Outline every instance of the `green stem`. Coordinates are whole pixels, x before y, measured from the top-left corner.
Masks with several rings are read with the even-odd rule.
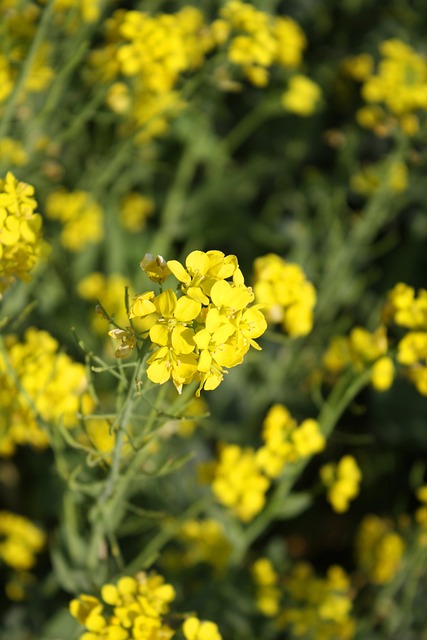
[[[18,78],[16,82],[13,90],[6,104],[3,116],[0,122],[0,139],[7,135],[8,129],[13,116],[17,101],[20,97],[20,93],[30,72],[40,45],[45,37],[47,31],[50,18],[53,11],[54,4],[54,0],[48,0],[48,4],[43,11],[42,16],[35,35]]]
[[[184,208],[187,191],[193,178],[197,162],[196,157],[190,144],[183,151],[179,165],[175,174],[175,178],[172,186],[168,194],[162,213],[158,231],[152,242],[151,253],[161,255],[167,255],[173,242],[180,232],[180,226],[181,218]]]
[[[292,488],[312,458],[308,457],[300,460],[285,470],[285,474],[273,493],[265,508],[261,513],[247,528],[243,533],[240,544],[233,550],[231,561],[236,566],[240,564],[250,546],[267,528],[280,514],[281,508]],[[349,376],[344,376],[333,389],[319,414],[318,419],[321,431],[326,438],[330,435],[344,412],[358,394],[369,382],[371,378],[371,372],[369,368],[354,378],[354,372],[349,372]]]

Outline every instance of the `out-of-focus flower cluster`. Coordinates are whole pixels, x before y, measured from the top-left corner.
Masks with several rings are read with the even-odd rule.
[[[215,572],[220,573],[225,569],[232,549],[225,534],[223,525],[217,520],[210,518],[199,520],[191,519],[184,521],[178,535],[177,540],[179,544],[179,550],[172,549],[165,552],[162,558],[164,564],[167,568],[180,571],[184,568],[188,568],[202,564],[211,566]]]
[[[30,281],[30,272],[38,262],[47,256],[49,248],[47,244],[43,239],[41,234],[42,222],[41,216],[35,212],[37,205],[34,195],[34,188],[30,185],[19,181],[9,172],[4,180],[0,180],[0,296],[14,281],[17,277],[24,281]]]
[[[45,533],[25,517],[6,511],[0,511],[0,559],[16,571],[26,571],[34,566],[36,559],[36,555],[43,549],[45,542]]]
[[[362,327],[354,327],[348,337],[338,336],[333,338],[323,358],[323,364],[328,373],[336,376],[349,366],[360,372],[372,365],[371,383],[376,390],[382,391],[386,390],[392,385],[394,378],[394,364],[392,358],[388,356],[388,343],[386,327],[382,325],[375,332],[370,332]]]
[[[270,254],[255,259],[254,268],[254,289],[256,302],[262,305],[262,310],[268,322],[274,324],[281,324],[285,332],[292,337],[297,337],[305,335],[311,331],[313,324],[313,312],[316,301],[316,292],[314,286],[307,280],[303,270],[297,264],[289,263],[276,254]]]
[[[37,25],[41,14],[41,8],[36,3],[30,2],[22,3],[18,0],[5,0],[0,7],[0,34],[2,47],[0,53],[0,115],[2,111],[2,106],[7,100],[13,91],[21,69],[25,62],[37,29]],[[18,98],[18,103],[23,104],[29,93],[36,93],[44,91],[54,77],[54,72],[49,63],[49,59],[52,49],[52,45],[46,41],[39,46],[26,76]]]
[[[359,568],[371,583],[377,585],[387,584],[394,578],[402,562],[403,555],[405,550],[405,544],[401,536],[393,529],[391,522],[372,514],[370,514],[363,519],[359,527],[356,538],[356,555]]]
[[[199,385],[196,395],[200,394],[201,389],[212,390],[219,385],[228,369],[241,363],[250,346],[261,349],[254,339],[262,335],[266,328],[266,321],[258,306],[249,306],[254,299],[252,289],[245,286],[243,276],[239,268],[236,256],[225,256],[221,251],[192,251],[185,260],[185,267],[175,259],[164,263],[153,259],[142,263],[145,271],[156,281],[163,280],[170,272],[177,278],[182,294],[179,298],[171,288],[157,295],[151,290],[135,297],[130,307],[130,319],[144,319],[149,327],[148,335],[154,350],[148,361],[147,376],[153,383],[162,384],[171,379],[179,392],[185,384],[197,381]],[[126,340],[127,336],[113,329],[110,335]]]
[[[180,92],[180,82],[183,76],[203,66],[209,56],[217,53],[221,47],[226,48],[226,61],[242,69],[244,76],[255,86],[262,87],[268,85],[270,69],[274,66],[295,70],[301,63],[303,50],[307,43],[300,26],[290,18],[273,16],[239,0],[229,0],[219,12],[219,17],[208,24],[200,10],[187,5],[175,13],[151,15],[137,10],[117,10],[106,23],[105,43],[90,54],[90,62],[94,82],[109,83],[106,100],[111,109],[122,116],[137,134],[138,142],[145,142],[165,131],[171,118],[185,106],[185,100]],[[311,115],[316,109],[321,96],[320,87],[303,75],[295,75],[291,79],[282,101],[285,109],[303,116]],[[233,69],[228,69],[220,57],[214,76],[220,88],[225,90],[239,86],[233,79]]]
[[[48,432],[40,425],[61,422],[66,428],[78,425],[78,412],[88,413],[92,408],[92,401],[87,391],[87,381],[85,368],[82,364],[74,362],[69,356],[59,350],[59,343],[45,331],[28,328],[22,342],[14,335],[5,336],[6,354],[0,357],[0,455],[9,456],[14,453],[17,445],[29,445],[35,448],[45,448],[49,444]]]
[[[320,472],[320,476],[323,483],[328,488],[327,498],[335,511],[341,513],[348,510],[350,501],[357,497],[362,476],[360,469],[354,457],[350,455],[346,455],[340,459],[338,463],[329,463],[321,467]]]
[[[371,129],[378,135],[387,135],[394,126],[398,126],[408,135],[414,135],[425,121],[424,112],[427,108],[427,61],[426,57],[418,53],[409,45],[397,39],[390,39],[382,42],[379,48],[381,58],[376,66],[373,57],[368,54],[362,54],[346,60],[343,65],[344,71],[362,83],[361,94],[367,105],[358,110],[357,119],[361,126]]]
[[[408,330],[398,342],[396,358],[398,363],[402,366],[403,372],[415,386],[420,394],[427,395],[427,290],[420,289],[417,295],[413,288],[403,283],[398,283],[389,293],[387,302],[383,313],[385,321],[389,324],[393,324]]]
[[[351,616],[352,599],[350,578],[341,566],[335,565],[328,568],[325,578],[317,576],[309,563],[297,563],[286,576],[281,576],[275,570],[271,562],[266,558],[261,558],[253,565],[252,572],[257,591],[257,605],[261,612],[274,619],[278,628],[291,630],[295,637],[305,637],[320,640],[324,638],[337,638],[348,640],[354,636],[355,622]]]
[[[93,243],[101,241],[104,233],[103,220],[103,213],[101,208],[93,199],[90,193],[83,191],[68,192],[67,190],[63,189],[53,192],[48,198],[46,204],[46,213],[49,218],[59,220],[63,226],[60,235],[60,239],[63,246],[71,251],[79,251],[84,249],[89,243]]]
[[[316,421],[312,419],[304,420],[299,426],[284,406],[276,404],[270,409],[264,421],[262,435],[264,443],[259,449],[245,448],[232,444],[225,444],[221,447],[218,460],[212,468],[212,490],[218,502],[231,509],[244,523],[251,520],[265,507],[266,495],[272,480],[279,477],[287,464],[291,464],[320,452],[325,446],[325,440]]]
[[[106,584],[102,587],[100,597],[83,594],[70,602],[70,612],[76,620],[86,628],[86,632],[80,636],[80,640],[141,640],[169,640],[176,632],[166,621],[170,604],[175,598],[175,589],[165,582],[162,576],[155,574],[148,574],[141,572],[135,577],[126,576],[119,579],[116,584]],[[186,619],[183,625],[183,632],[186,640],[222,640],[217,627],[213,622],[202,622],[193,616]]]

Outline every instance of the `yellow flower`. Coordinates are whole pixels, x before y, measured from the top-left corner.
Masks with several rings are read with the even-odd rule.
[[[327,497],[333,508],[336,512],[341,513],[347,511],[349,507],[349,502],[358,495],[360,482],[362,478],[361,472],[354,457],[346,455],[336,464],[330,463],[321,467],[320,472],[321,480],[328,489]]]
[[[247,522],[253,519],[262,509],[265,503],[265,496],[270,484],[269,480],[264,476],[260,472],[254,450],[249,448],[243,449],[236,445],[224,445],[221,450],[219,460],[215,469],[215,474],[212,484],[212,490],[217,500],[227,507],[232,509],[243,522]]]
[[[310,116],[316,111],[321,98],[321,90],[319,86],[307,77],[300,75],[295,75],[290,79],[288,88],[282,97],[282,104],[285,110],[304,117]]]
[[[275,254],[270,254],[257,258],[254,263],[254,288],[255,298],[268,322],[274,324],[281,323],[284,330],[292,337],[297,337],[305,335],[311,331],[313,323],[313,311],[316,301],[316,293],[312,284],[306,280],[304,272],[298,265],[287,262]]]
[[[222,638],[215,623],[207,621],[201,621],[195,617],[189,617],[184,623],[182,628],[184,636],[187,640],[222,640]]]
[[[30,569],[35,564],[36,560],[35,555],[41,551],[45,544],[45,534],[37,527],[26,518],[7,511],[0,511],[0,559],[14,569],[21,572]]]
[[[68,192],[65,188],[50,194],[46,203],[46,214],[52,219],[56,219],[63,223],[63,227],[60,236],[63,246],[71,251],[78,251],[82,250],[90,243],[95,243],[100,241],[103,237],[104,232],[103,225],[103,212],[100,206],[94,201],[89,193],[82,191]]]
[[[131,192],[126,196],[122,202],[120,210],[120,218],[123,226],[128,230],[132,232],[136,232],[140,231],[145,227],[147,219],[154,213],[154,203],[152,199],[135,192]]]
[[[397,533],[392,530],[391,523],[386,520],[374,515],[368,515],[362,521],[359,527],[356,539],[356,553],[359,566],[373,584],[382,585],[392,581],[400,567],[405,549],[405,545],[402,539]]]
[[[24,281],[29,281],[32,269],[42,260],[46,258],[49,252],[49,247],[43,240],[41,231],[42,225],[42,217],[34,211],[38,205],[34,197],[34,188],[30,185],[19,181],[8,171],[5,180],[0,180],[0,298],[5,290],[18,278]]]

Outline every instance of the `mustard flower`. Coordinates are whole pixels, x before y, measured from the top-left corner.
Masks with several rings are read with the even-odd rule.
[[[282,97],[282,104],[285,110],[294,114],[305,117],[310,116],[316,111],[321,97],[321,90],[319,86],[307,77],[300,75],[295,75],[290,79],[288,87]]]
[[[171,379],[180,393],[183,385],[195,381],[199,382],[198,395],[202,389],[213,390],[219,385],[228,369],[241,363],[250,347],[260,348],[255,340],[265,331],[266,323],[263,315],[256,305],[248,308],[254,297],[252,290],[244,285],[244,281],[235,256],[226,256],[221,251],[194,251],[186,258],[185,267],[174,259],[165,264],[162,257],[146,256],[141,264],[152,280],[163,281],[171,273],[178,279],[182,295],[178,296],[169,288],[156,296],[152,290],[134,297],[130,309],[130,318],[144,319],[151,324],[149,337],[154,349],[148,361],[147,375],[151,381],[161,384]]]
[[[321,480],[328,489],[327,498],[335,511],[339,513],[342,513],[348,510],[350,501],[356,498],[359,492],[359,487],[362,477],[361,472],[353,456],[345,455],[337,464],[331,463],[327,464],[321,467],[320,472]]]
[[[131,192],[122,200],[120,211],[120,219],[123,227],[129,231],[134,232],[140,231],[145,227],[147,219],[154,213],[154,203],[152,199],[137,192]]]
[[[355,623],[351,616],[352,603],[349,577],[343,569],[337,565],[330,566],[324,578],[315,575],[312,566],[307,563],[298,563],[292,569],[289,575],[285,576],[283,580],[286,605],[278,615],[277,620],[279,627],[292,629],[295,636],[302,637],[329,638],[339,638],[346,640],[353,638],[355,631]]]
[[[175,597],[175,592],[172,586],[166,583],[161,576],[154,574],[148,575],[142,572],[135,577],[125,576],[119,579],[116,584],[106,584],[102,587],[100,597],[84,594],[71,601],[69,607],[71,615],[82,625],[86,627],[87,632],[81,636],[81,640],[127,640],[131,637],[140,640],[150,637],[154,640],[168,640],[174,633],[164,620],[164,616],[168,613],[170,603]]]
[[[326,370],[335,376],[348,367],[352,367],[356,371],[361,371],[370,366],[371,370],[371,383],[377,391],[386,391],[393,383],[395,372],[394,364],[388,353],[389,344],[386,327],[381,324],[374,332],[370,332],[364,328],[358,326],[353,328],[348,337],[338,336],[332,339],[323,357],[323,364]]]
[[[250,448],[243,449],[236,445],[224,445],[221,449],[219,459],[214,470],[214,478],[212,482],[212,491],[219,502],[230,509],[244,522],[250,522],[262,509],[266,503],[265,495],[270,485],[270,481],[262,474],[257,463],[255,451]]]
[[[283,330],[293,337],[297,337],[305,335],[311,331],[313,324],[313,311],[316,301],[316,293],[312,284],[306,280],[304,272],[298,265],[287,262],[274,253],[255,259],[254,268],[254,290],[256,302],[260,304],[263,312],[268,322],[274,324],[282,324]]]
[[[28,328],[21,343],[15,335],[6,335],[6,347],[9,364],[14,372],[14,376],[10,375],[8,363],[0,356],[0,406],[2,410],[0,414],[0,455],[11,456],[18,445],[30,445],[37,449],[45,448],[49,442],[47,432],[40,427],[38,416],[45,422],[54,424],[60,420],[67,428],[78,425],[78,412],[88,413],[92,410],[93,403],[87,391],[88,384],[84,365],[72,361],[70,357],[59,351],[59,343],[45,331]]]
[[[403,556],[405,549],[405,544],[401,536],[394,531],[390,522],[375,515],[367,515],[362,521],[359,527],[356,538],[356,554],[359,567],[373,584],[378,585],[386,584],[392,581],[401,566]]]
[[[42,237],[42,217],[35,212],[37,205],[34,195],[34,188],[30,185],[19,181],[9,172],[4,180],[0,180],[0,296],[18,278],[28,282],[31,278],[30,273],[35,266],[48,255],[49,247]]]
[[[231,551],[231,547],[226,537],[224,529],[221,523],[215,519],[197,520],[192,519],[184,521],[178,535],[179,541],[183,544],[184,550],[179,552],[181,563],[185,566],[193,566],[202,563],[206,563],[211,565],[218,571],[222,570],[227,564],[229,556]]]
[[[88,244],[99,242],[103,237],[104,232],[103,225],[103,212],[100,206],[96,203],[88,192],[80,191],[70,192],[65,189],[61,189],[50,194],[46,203],[46,213],[49,218],[59,220],[63,225],[60,236],[61,242],[65,248],[71,251],[82,251]]]
[[[217,626],[215,623],[208,621],[200,621],[197,617],[192,616],[185,621],[182,628],[184,636],[187,640],[222,640],[222,636],[220,634]]]
[[[46,540],[44,532],[25,517],[6,511],[0,511],[0,559],[8,565],[17,571],[23,572],[33,567],[36,561],[36,555],[43,549]]]
[[[310,456],[323,450],[325,446],[325,437],[321,434],[319,424],[314,420],[310,419],[304,420],[299,426],[292,417],[287,408],[280,404],[275,404],[270,409],[264,421],[262,435],[265,444],[257,450],[256,456],[259,466],[270,479],[280,476],[287,464],[293,463],[302,458]]]
[[[408,135],[412,135],[417,132],[420,126],[420,116],[427,107],[427,59],[405,43],[397,39],[390,39],[382,42],[379,48],[380,52],[380,59],[376,69],[369,70],[367,66],[360,78],[364,81],[360,92],[367,105],[358,112],[358,120],[361,125],[373,129],[379,136],[389,132],[390,126],[397,125]]]
[[[277,616],[280,609],[280,601],[282,593],[279,587],[279,577],[274,568],[271,562],[268,558],[259,558],[252,566],[251,571],[253,579],[257,588],[256,599],[257,608],[266,616],[271,617]]]

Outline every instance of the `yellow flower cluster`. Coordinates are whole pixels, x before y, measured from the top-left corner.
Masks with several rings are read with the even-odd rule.
[[[183,633],[186,640],[223,640],[216,624],[209,621],[202,621],[193,616],[185,621],[182,628]]]
[[[330,566],[324,579],[315,575],[312,566],[307,563],[298,563],[284,579],[284,595],[291,600],[291,604],[285,606],[277,618],[278,624],[283,627],[292,629],[293,634],[297,637],[321,640],[332,638],[343,640],[350,640],[355,634],[355,624],[351,616],[352,605],[350,580],[344,569],[337,565]]]
[[[16,277],[26,281],[30,281],[30,272],[39,261],[47,256],[49,249],[41,234],[42,222],[41,216],[35,212],[37,205],[34,195],[34,188],[30,185],[19,181],[9,172],[4,180],[0,180],[0,296],[14,281]]]
[[[183,74],[198,68],[203,64],[206,54],[214,44],[201,12],[194,7],[187,6],[175,13],[151,15],[137,10],[117,10],[107,22],[107,45],[91,54],[91,63],[95,73],[99,74],[101,80],[116,80],[109,89],[107,102],[114,111],[128,116],[136,129],[140,131],[139,140],[144,142],[155,136],[162,134],[167,128],[170,117],[182,108],[183,104],[178,92],[179,81]]]
[[[262,472],[258,464],[256,452],[251,448],[243,449],[237,445],[228,444],[221,447],[219,458],[214,468],[214,476],[211,487],[214,495],[219,502],[234,512],[241,521],[248,522],[254,518],[264,507],[266,500],[265,495],[270,485],[270,481]]]
[[[392,193],[400,193],[406,191],[408,184],[408,170],[406,165],[402,162],[396,162],[390,166],[386,166],[385,163],[378,163],[364,167],[360,172],[352,176],[351,181],[351,188],[358,193],[364,196],[370,196],[376,192],[382,186],[386,186]]]
[[[254,289],[256,302],[262,306],[263,313],[269,323],[282,324],[283,330],[292,337],[297,337],[305,335],[311,331],[313,324],[313,311],[316,301],[316,292],[313,286],[307,279],[302,269],[298,265],[287,262],[274,253],[255,259],[254,268]]]
[[[338,463],[329,463],[321,467],[320,472],[320,476],[323,483],[328,488],[327,498],[335,511],[339,513],[342,513],[348,510],[350,501],[357,497],[362,476],[359,466],[353,456],[347,455],[340,459]]]
[[[99,19],[101,6],[101,0],[54,0],[54,11],[62,17],[61,14],[65,14],[67,17],[67,27],[73,32],[78,26],[80,20],[76,21],[76,9],[82,22],[92,23]],[[69,20],[69,16],[72,12],[73,20],[70,25]]]
[[[171,379],[180,393],[183,385],[196,381],[200,383],[196,395],[200,394],[201,389],[212,390],[219,385],[228,369],[240,364],[250,347],[261,349],[254,339],[262,335],[267,326],[263,315],[257,306],[248,307],[255,297],[251,289],[246,286],[235,255],[225,256],[222,252],[213,250],[208,252],[194,251],[186,257],[185,266],[175,260],[168,261],[165,266],[178,280],[182,294],[179,298],[171,288],[157,295],[151,290],[135,297],[130,308],[130,318],[144,319],[150,324],[149,337],[155,350],[148,360],[147,376],[153,383],[162,384]]]
[[[35,34],[41,10],[39,6],[32,2],[23,3],[18,0],[3,0],[0,6],[0,25],[2,29],[2,38],[6,43],[6,54],[0,53],[0,112],[2,103],[6,102],[13,90],[21,69],[25,62]],[[52,48],[49,42],[42,42],[38,49],[26,76],[18,101],[23,102],[27,93],[36,93],[44,90],[54,77],[54,72],[48,63]]]
[[[391,523],[374,515],[368,515],[361,521],[356,538],[356,554],[359,567],[372,583],[376,585],[382,585],[392,581],[399,569],[405,549],[405,545],[403,540],[399,534],[392,530]]]
[[[45,542],[45,533],[25,517],[6,511],[0,511],[0,559],[5,563],[15,570],[21,572],[32,568],[36,561],[36,554],[40,552],[44,546]]]
[[[427,395],[427,290],[421,288],[416,296],[414,289],[403,283],[398,283],[389,293],[383,314],[386,322],[392,323],[409,330],[399,341],[397,347],[397,362],[404,367],[404,372],[422,395]]]
[[[216,569],[220,570],[226,566],[231,550],[230,544],[225,536],[224,529],[219,521],[212,519],[204,520],[186,520],[183,524],[179,533],[178,538],[183,544],[185,548],[184,552],[180,552],[180,557],[181,563],[185,566],[193,566],[202,563],[210,564]]]
[[[9,137],[0,138],[0,163],[8,165],[21,166],[25,165],[28,161],[28,156],[21,142]]]
[[[265,495],[273,479],[281,474],[286,464],[292,463],[321,451],[325,445],[325,440],[316,421],[311,419],[304,420],[299,426],[283,405],[276,404],[271,408],[265,419],[262,435],[265,444],[257,450],[250,448],[243,449],[236,445],[223,445],[220,451],[220,455],[213,472],[212,490],[217,500],[227,507],[232,509],[242,521],[248,522],[260,512],[265,504]]]
[[[313,81],[309,78],[299,74],[294,76],[290,79],[288,87],[282,97],[282,104],[285,110],[300,116],[305,117],[311,116],[317,109],[322,95],[320,87]]]
[[[231,62],[241,68],[245,77],[255,86],[262,87],[268,85],[270,69],[274,66],[295,69],[301,64],[303,51],[306,45],[306,38],[299,25],[289,17],[272,16],[256,8],[251,4],[237,0],[229,0],[220,11],[221,18],[212,24],[212,29],[220,44],[228,39],[228,57]],[[311,80],[300,74],[291,78],[287,91],[283,94],[282,103],[285,109],[302,116],[311,115],[315,110],[321,95],[320,88]]]
[[[369,56],[357,56],[353,61],[347,60],[346,69],[354,76],[363,81],[361,92],[363,99],[369,104],[360,109],[357,114],[358,123],[373,130],[379,135],[383,135],[389,132],[391,126],[397,124],[403,131],[409,135],[416,133],[420,126],[419,112],[427,109],[427,59],[405,43],[397,39],[392,39],[382,42],[379,48],[381,57],[376,70],[372,68]]]
[[[60,421],[67,427],[72,427],[78,424],[78,411],[88,413],[92,407],[92,402],[86,391],[87,383],[85,368],[82,364],[73,362],[69,356],[59,351],[59,343],[45,331],[29,328],[25,334],[23,342],[18,341],[15,335],[6,336],[7,360],[0,356],[0,455],[9,456],[14,453],[17,445],[30,445],[36,448],[45,448],[48,444],[48,434],[39,426],[38,415],[45,423],[55,423]]]
[[[169,640],[176,633],[166,621],[170,603],[175,599],[175,590],[171,585],[166,583],[161,575],[140,573],[135,577],[126,576],[119,579],[116,584],[106,584],[102,587],[100,597],[84,594],[70,602],[70,613],[80,624],[85,626],[86,632],[80,636],[80,640]],[[193,616],[186,619],[181,630],[187,640],[222,640],[217,627],[213,622],[203,622]]]
[[[312,419],[306,419],[298,426],[296,421],[292,417],[287,408],[280,404],[275,404],[270,409],[264,420],[262,435],[265,444],[259,448],[256,455],[258,465],[269,478],[276,478],[280,476],[286,464],[295,462],[300,459],[318,453],[324,449],[326,441],[320,430],[318,423]]]
[[[169,603],[175,599],[175,590],[159,575],[141,573],[134,577],[121,577],[116,584],[106,584],[101,588],[101,599],[94,596],[83,594],[70,602],[70,611],[73,617],[81,624],[85,626],[87,631],[81,636],[79,640],[147,640],[167,640],[173,636],[174,632],[163,619],[169,610]]]
[[[367,366],[372,366],[371,382],[374,388],[379,391],[384,391],[390,388],[394,379],[394,362],[387,354],[388,350],[388,340],[385,326],[381,325],[376,331],[370,332],[361,327],[354,327],[348,337],[339,336],[332,339],[328,348],[323,357],[323,364],[326,370],[334,376],[340,373],[349,366],[358,371],[363,371]]]
[[[253,565],[251,569],[252,576],[257,589],[256,598],[257,608],[265,615],[271,617],[277,616],[280,609],[280,602],[282,593],[279,587],[279,577],[272,564],[268,558],[263,557],[258,559]]]
[[[154,203],[152,199],[137,192],[131,192],[123,199],[120,210],[120,219],[123,227],[129,231],[134,232],[140,231],[145,227],[147,219],[154,213]]]
[[[88,192],[80,191],[69,192],[63,188],[49,195],[46,204],[46,215],[52,219],[59,220],[63,226],[60,236],[61,242],[65,248],[71,251],[78,251],[82,250],[90,243],[95,243],[100,241],[103,237],[103,212],[100,206],[96,203]]]

